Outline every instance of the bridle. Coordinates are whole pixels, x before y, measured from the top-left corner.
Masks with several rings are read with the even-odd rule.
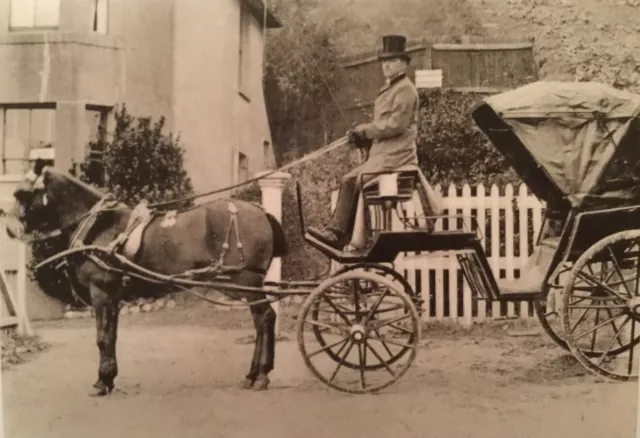
[[[91,207],[89,211],[70,223],[44,232],[35,230],[28,233],[24,232],[20,239],[25,243],[41,242],[53,238],[61,236],[66,230],[75,228],[76,230],[73,234],[70,242],[73,243],[77,236],[81,233],[92,218],[98,215],[102,211],[106,211],[112,207],[103,208],[110,202],[119,203],[112,194],[107,193]],[[39,176],[31,169],[25,176],[25,181],[30,182],[32,190],[44,190],[46,187],[44,181],[44,176],[48,166],[45,166]],[[42,197],[42,202],[44,206],[48,205],[47,193],[43,193]],[[22,225],[24,218],[22,214],[17,218]]]

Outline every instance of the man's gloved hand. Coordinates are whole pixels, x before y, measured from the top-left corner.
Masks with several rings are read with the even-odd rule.
[[[371,145],[371,141],[364,136],[364,131],[360,128],[360,125],[352,129],[349,129],[346,134],[348,140],[350,144],[352,144],[358,148],[367,147]]]
[[[348,131],[347,129],[346,135],[347,139],[350,144],[354,145],[358,142],[359,136],[354,130],[350,129]]]

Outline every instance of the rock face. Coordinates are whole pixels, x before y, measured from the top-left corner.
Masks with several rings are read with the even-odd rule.
[[[597,81],[640,93],[640,0],[482,0],[471,0],[481,17],[483,23],[490,23],[486,31],[492,35],[505,35],[512,40],[527,40],[534,36],[540,78],[548,80],[585,81]]]

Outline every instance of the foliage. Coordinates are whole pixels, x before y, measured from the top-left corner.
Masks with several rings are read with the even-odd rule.
[[[258,182],[254,182],[237,189],[231,196],[231,198],[241,200],[258,204],[262,205],[262,194]]]
[[[282,222],[289,249],[289,255],[285,256],[282,265],[282,278],[291,280],[304,278],[311,279],[319,276],[326,271],[329,265],[327,258],[305,242],[301,233],[295,183],[299,183],[301,187],[302,212],[306,226],[322,226],[327,223],[330,217],[331,192],[339,186],[340,178],[358,163],[355,152],[344,146],[327,155],[304,163],[291,169],[293,183],[287,185],[283,192],[282,205]],[[298,158],[293,155],[292,159]]]
[[[271,122],[273,137],[279,139],[276,124],[281,123],[296,123],[300,120],[307,119],[319,120],[332,98],[329,90],[336,90],[336,80],[339,69],[338,61],[339,55],[331,41],[331,29],[310,18],[319,5],[318,0],[277,0],[270,5],[276,16],[283,22],[283,27],[272,32],[267,36],[266,43],[264,73],[264,91],[268,115]],[[278,162],[282,158],[279,154],[283,149],[282,145],[277,145],[275,152]],[[296,144],[287,145],[287,150],[296,149]]]
[[[122,201],[132,206],[143,200],[153,203],[169,201],[191,196],[194,189],[184,167],[184,151],[178,138],[170,134],[166,135],[162,133],[166,119],[162,117],[154,123],[149,117],[134,117],[127,112],[126,105],[114,112],[115,126],[113,134],[109,136],[105,127],[100,127],[97,139],[89,144],[90,149],[103,151],[102,163],[106,174],[105,189]],[[91,172],[93,161],[87,158],[81,165],[81,179],[93,184],[100,185],[101,181],[96,179],[95,173]]]
[[[453,184],[460,185],[466,183],[471,185],[513,182],[518,182],[518,178],[508,165],[501,154],[491,145],[486,137],[475,125],[470,116],[471,111],[478,101],[473,95],[446,90],[421,92],[421,99],[419,119],[419,131],[417,144],[420,166],[428,180],[435,184],[446,186]]]
[[[184,151],[180,144],[179,139],[162,132],[165,125],[164,116],[154,122],[148,117],[132,117],[124,106],[114,112],[115,125],[113,133],[109,133],[105,127],[100,127],[97,140],[88,143],[91,151],[102,151],[102,159],[99,164],[89,155],[81,165],[79,179],[112,193],[122,201],[132,206],[144,199],[151,204],[190,197],[193,193],[191,182],[183,166]],[[45,293],[69,304],[87,304],[91,298],[85,292],[75,289],[81,300],[75,298],[64,272],[51,265],[46,266],[35,272],[35,265],[48,258],[66,249],[70,237],[66,234],[39,242],[34,242],[32,246],[32,259],[28,268],[30,277],[35,280]],[[188,207],[192,202],[188,200],[171,205],[172,208]]]
[[[450,42],[455,42],[468,35],[483,36],[486,32],[470,0],[397,0],[390,2],[372,2],[368,0],[323,0],[310,16],[330,29],[332,40],[343,54],[353,54],[378,48],[381,35],[400,32],[411,40],[427,38]],[[336,14],[337,9],[340,13]]]

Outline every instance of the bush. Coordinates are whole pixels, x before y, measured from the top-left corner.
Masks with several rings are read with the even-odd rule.
[[[122,201],[132,206],[143,200],[153,203],[157,203],[180,199],[193,195],[193,188],[184,166],[184,151],[178,138],[174,138],[172,134],[165,135],[162,133],[165,123],[164,117],[153,123],[150,117],[135,118],[128,113],[125,105],[119,110],[115,111],[115,128],[111,138],[104,127],[99,128],[98,139],[89,144],[90,149],[104,151],[101,162],[106,174],[104,188]],[[88,158],[80,165],[81,173],[80,178],[89,183],[100,186],[102,182],[93,170],[94,161]],[[171,207],[188,207],[192,202],[186,201]]]
[[[154,123],[149,117],[132,117],[124,106],[114,112],[115,124],[114,132],[110,134],[104,127],[99,128],[98,139],[88,144],[91,150],[102,151],[103,155],[99,163],[89,155],[81,165],[79,179],[114,194],[119,200],[133,206],[144,199],[150,203],[158,203],[193,196],[193,189],[183,165],[184,150],[181,146],[178,138],[162,133],[165,122],[164,116]],[[79,300],[74,297],[63,271],[55,269],[55,265],[48,265],[34,273],[35,265],[48,258],[66,249],[70,236],[63,235],[40,242],[35,242],[32,247],[32,260],[28,268],[30,276],[45,293],[66,303],[83,305],[90,302],[90,297],[80,289],[75,291],[81,295]],[[192,201],[187,200],[171,205],[171,208],[184,208],[192,205]]]
[[[498,151],[475,125],[470,115],[474,106],[480,99],[474,95],[445,90],[420,92],[419,134],[417,142],[419,163],[427,179],[434,185],[440,184],[444,187],[454,184],[459,186],[467,183],[471,185],[484,184],[505,184],[509,182],[519,182],[518,178]]]

